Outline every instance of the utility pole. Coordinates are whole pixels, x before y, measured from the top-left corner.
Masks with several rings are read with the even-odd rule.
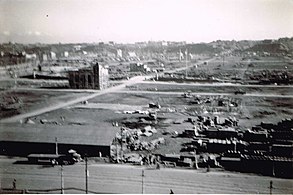
[[[187,48],[185,53],[186,57],[186,65],[185,78],[187,78],[187,61],[188,55],[188,51]]]
[[[61,163],[61,194],[64,194],[64,185],[63,172],[63,166]]]
[[[198,163],[196,154],[196,150],[194,150],[194,158],[195,156],[194,167],[196,169],[198,169]]]
[[[117,137],[115,137],[116,151],[116,160],[118,164],[118,155],[119,157],[118,148],[118,141]]]
[[[269,147],[270,153],[270,154],[272,157],[272,176],[275,177],[275,164],[274,166],[275,162],[274,164],[275,158],[274,154],[272,150],[272,146]]]
[[[144,170],[142,170],[142,194],[144,194],[144,178],[143,180],[144,176]]]
[[[274,163],[275,159],[274,158],[275,158],[273,154],[273,160],[272,169],[272,174],[274,178],[275,176],[275,161]]]
[[[55,138],[55,150],[57,156],[58,154],[58,141],[56,136]]]
[[[122,164],[123,158],[123,143],[124,137],[123,132],[124,128],[122,126],[121,129],[121,149],[120,154],[121,162]]]
[[[89,174],[88,169],[88,160],[86,155],[85,157],[85,172],[86,182],[85,180],[86,184],[85,182],[86,188],[86,194],[88,194],[88,178]]]

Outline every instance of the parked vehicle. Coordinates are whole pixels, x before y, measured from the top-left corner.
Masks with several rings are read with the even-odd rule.
[[[50,163],[54,166],[55,165],[70,165],[80,161],[81,160],[81,156],[74,150],[69,150],[67,154],[29,154],[27,157],[29,162],[33,163],[46,162]]]
[[[237,94],[241,95],[246,94],[246,92],[241,90],[238,90],[234,92],[235,95],[239,95]]]

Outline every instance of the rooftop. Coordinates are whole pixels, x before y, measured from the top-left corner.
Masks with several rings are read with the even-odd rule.
[[[116,133],[119,129],[114,127],[110,124],[102,123],[98,126],[88,125],[57,125],[35,124],[13,124],[0,124],[0,141],[28,142],[49,143],[55,143],[55,139],[57,136],[58,143],[69,144],[99,145],[108,146],[110,145]]]

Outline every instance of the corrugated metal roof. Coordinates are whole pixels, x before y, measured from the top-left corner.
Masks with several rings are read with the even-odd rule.
[[[37,124],[0,124],[0,141],[13,141],[22,142],[55,143],[55,139],[57,136],[58,143],[71,144],[99,145],[110,145],[116,133],[120,128],[114,127],[110,124],[102,123],[98,126],[86,125],[59,125]]]

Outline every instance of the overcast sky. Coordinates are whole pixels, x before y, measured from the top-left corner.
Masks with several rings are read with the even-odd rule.
[[[29,43],[41,42],[48,43],[89,42],[112,41],[118,42],[155,41],[159,40],[176,41],[201,42],[208,42],[219,39],[232,40],[242,40],[246,39],[254,40],[284,37],[293,37],[293,0],[0,0],[0,42],[6,42],[10,41],[14,42]]]

